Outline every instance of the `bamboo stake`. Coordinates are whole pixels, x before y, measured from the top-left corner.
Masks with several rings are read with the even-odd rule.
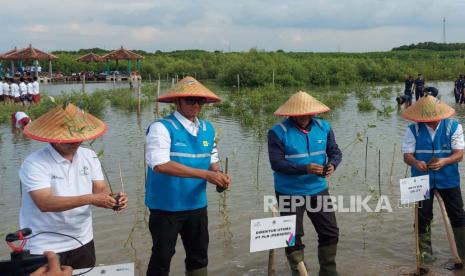
[[[120,159],[118,164],[119,166],[119,172],[121,184],[122,189],[122,193],[126,193],[124,191],[124,182],[122,177],[122,173]]]
[[[391,165],[389,178],[390,184],[391,186],[392,184],[392,179],[394,164],[395,159],[396,149],[397,144],[395,142],[394,144],[393,153]]]
[[[367,176],[367,163],[368,147],[369,138],[367,135],[366,144],[365,159],[365,177],[364,181],[366,184]]]
[[[274,249],[270,249],[269,251],[268,262],[268,276],[272,276],[275,275],[276,270],[275,265],[275,251]],[[271,207],[272,217],[277,217],[278,215],[278,211],[276,207],[277,206],[273,206]]]
[[[460,258],[458,254],[457,248],[455,243],[455,239],[450,222],[447,212],[445,208],[444,202],[441,196],[437,190],[434,190],[434,194],[437,198],[441,211],[448,239],[449,244],[454,260],[454,264],[458,264],[458,265],[462,264],[462,260]]]
[[[414,222],[415,229],[415,237],[416,255],[416,275],[421,275],[420,272],[420,255],[419,244],[419,240],[418,217],[418,202],[415,202],[415,206],[414,210],[415,214],[415,224]]]
[[[138,85],[138,113],[142,112],[141,111],[141,87],[142,86]]]
[[[379,194],[381,198],[381,151],[379,148],[378,163],[378,178],[379,190]]]

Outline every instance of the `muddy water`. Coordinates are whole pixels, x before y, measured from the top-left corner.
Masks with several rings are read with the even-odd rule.
[[[365,211],[354,213],[336,213],[341,234],[337,262],[341,275],[398,275],[413,269],[415,261],[413,226],[413,208],[398,208],[399,191],[398,179],[404,177],[406,170],[400,151],[400,143],[407,123],[395,112],[386,117],[379,117],[376,112],[362,113],[357,111],[357,100],[351,96],[344,106],[333,112],[329,119],[335,132],[338,143],[344,150],[343,162],[331,178],[330,194],[345,196],[344,206],[349,207],[348,197],[352,195],[373,196],[369,204],[374,210],[379,195],[378,172],[380,167],[381,183],[381,194],[388,196],[393,212],[370,213]],[[266,275],[268,252],[249,253],[250,219],[269,217],[271,213],[263,213],[263,195],[273,195],[272,174],[269,164],[265,142],[258,142],[253,133],[242,129],[236,120],[213,115],[209,117],[220,135],[220,157],[229,157],[229,169],[235,182],[224,198],[218,195],[212,185],[208,188],[210,241],[209,254],[210,259],[209,270],[211,275]],[[139,275],[144,275],[150,254],[151,240],[147,225],[147,213],[143,202],[144,184],[143,140],[145,128],[154,117],[152,109],[145,110],[140,116],[109,108],[104,117],[109,126],[109,132],[94,144],[95,150],[104,150],[103,165],[107,170],[114,188],[119,189],[118,161],[122,164],[125,187],[130,199],[130,208],[119,215],[107,210],[94,209],[94,232],[97,251],[97,263],[110,264],[134,261]],[[0,128],[2,135],[0,142],[0,234],[15,229],[20,205],[19,185],[17,170],[20,163],[29,153],[44,145],[11,133],[9,126],[3,124]],[[439,211],[436,207],[433,229],[433,246],[438,259],[432,268],[438,273],[448,273],[441,268],[450,256],[447,240]],[[312,274],[318,272],[317,253],[317,238],[309,220],[305,220],[306,261]],[[464,124],[465,108],[454,105],[449,83],[437,83],[438,87],[445,101],[456,107],[458,119]],[[184,251],[179,240],[172,262],[172,275],[184,275]],[[276,264],[278,275],[287,274],[288,270],[282,249],[277,251]],[[365,140],[369,138],[367,178],[365,182]],[[8,250],[5,244],[0,242],[0,259],[8,258]],[[362,133],[363,142],[355,141],[358,132]],[[381,149],[381,167],[378,166],[378,153]],[[395,105],[393,99],[384,104]],[[381,102],[376,100],[374,104],[381,106]],[[460,172],[465,173],[463,164]]]

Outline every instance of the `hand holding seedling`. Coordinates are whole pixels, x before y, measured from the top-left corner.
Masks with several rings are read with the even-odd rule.
[[[428,165],[423,161],[417,160],[417,162],[415,162],[415,165],[416,169],[417,169],[423,172],[427,172],[428,170]]]
[[[327,168],[325,172],[324,177],[329,177],[334,173],[335,169],[333,164],[329,164],[328,163]]]
[[[446,162],[446,158],[438,158],[428,164],[428,168],[432,170],[439,170],[447,164]]]
[[[323,173],[323,166],[313,163],[311,163],[306,165],[306,169],[308,174],[313,174],[322,175]]]
[[[96,206],[96,207],[107,208],[113,208],[117,203],[117,201],[111,196],[107,194],[103,193],[96,193],[91,195],[90,204]]]
[[[116,201],[116,205],[113,206],[113,210],[116,211],[121,211],[127,208],[128,207],[127,202],[128,204],[128,199],[127,194],[123,193],[125,192],[120,192],[111,195]]]

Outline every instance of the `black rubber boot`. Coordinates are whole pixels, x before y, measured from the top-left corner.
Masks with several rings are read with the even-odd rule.
[[[336,263],[335,261],[337,249],[337,244],[327,246],[318,248],[318,257],[320,266],[320,270],[319,275],[322,276],[339,276],[339,274],[336,269]]]
[[[201,268],[189,271],[186,271],[186,276],[207,276],[208,274],[207,267],[202,267],[204,268]]]
[[[456,227],[452,228],[454,235],[456,245],[459,256],[461,258],[462,262],[462,264],[465,260],[465,227],[459,227],[455,228]]]
[[[422,263],[426,264],[430,264],[434,262],[436,259],[433,254],[432,249],[431,236],[431,232],[423,234],[419,234],[419,242],[420,256]]]
[[[299,276],[298,267],[297,269],[298,264],[302,261],[304,261],[304,250],[296,250],[298,251],[293,251],[291,254],[287,255],[286,256],[292,272],[292,276]]]

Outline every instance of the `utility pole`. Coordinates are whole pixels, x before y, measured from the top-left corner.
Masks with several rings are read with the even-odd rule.
[[[446,44],[446,20],[444,16],[443,21],[443,43]]]

